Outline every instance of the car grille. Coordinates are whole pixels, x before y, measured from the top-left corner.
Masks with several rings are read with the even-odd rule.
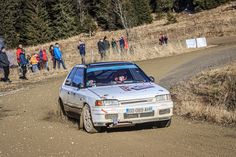
[[[125,112],[124,116],[124,119],[140,118],[147,117],[153,117],[154,115],[154,111],[151,112],[141,113],[130,114],[126,114]]]
[[[147,99],[139,99],[129,100],[121,101],[121,105],[137,104],[141,104],[153,102],[153,98],[149,98]]]
[[[105,119],[118,119],[118,114],[106,114],[105,117]]]

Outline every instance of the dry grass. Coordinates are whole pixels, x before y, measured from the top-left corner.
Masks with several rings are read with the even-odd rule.
[[[187,82],[183,82],[172,88],[173,97],[176,102],[175,111],[176,114],[190,118],[204,120],[211,122],[220,123],[220,124],[236,126],[236,63],[232,63],[232,64],[219,68],[205,72],[193,78]]]

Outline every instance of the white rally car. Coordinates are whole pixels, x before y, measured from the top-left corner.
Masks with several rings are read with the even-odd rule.
[[[77,65],[74,67],[66,78],[60,89],[59,100],[59,104],[62,115],[79,119],[80,119],[80,127],[91,133],[96,132],[103,127],[111,128],[150,122],[157,122],[158,125],[162,127],[168,127],[171,122],[171,118],[173,114],[173,103],[171,99],[169,91],[154,83],[154,77],[148,77],[136,64],[128,62],[99,62],[101,63],[96,63],[84,65]]]

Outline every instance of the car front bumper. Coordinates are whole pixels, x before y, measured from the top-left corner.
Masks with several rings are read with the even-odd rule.
[[[112,127],[121,126],[132,125],[151,122],[162,121],[171,119],[171,118],[173,114],[173,102],[171,101],[167,101],[165,102],[157,103],[141,104],[123,105],[115,106],[111,106],[93,107],[91,111],[92,118],[93,120],[94,126],[101,126]]]

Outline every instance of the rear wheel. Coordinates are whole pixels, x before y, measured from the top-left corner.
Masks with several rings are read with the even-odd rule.
[[[81,116],[83,124],[80,124],[80,126],[83,126],[86,132],[90,133],[94,133],[98,132],[98,128],[95,128],[93,124],[91,114],[90,109],[88,105],[85,105],[83,108]]]

